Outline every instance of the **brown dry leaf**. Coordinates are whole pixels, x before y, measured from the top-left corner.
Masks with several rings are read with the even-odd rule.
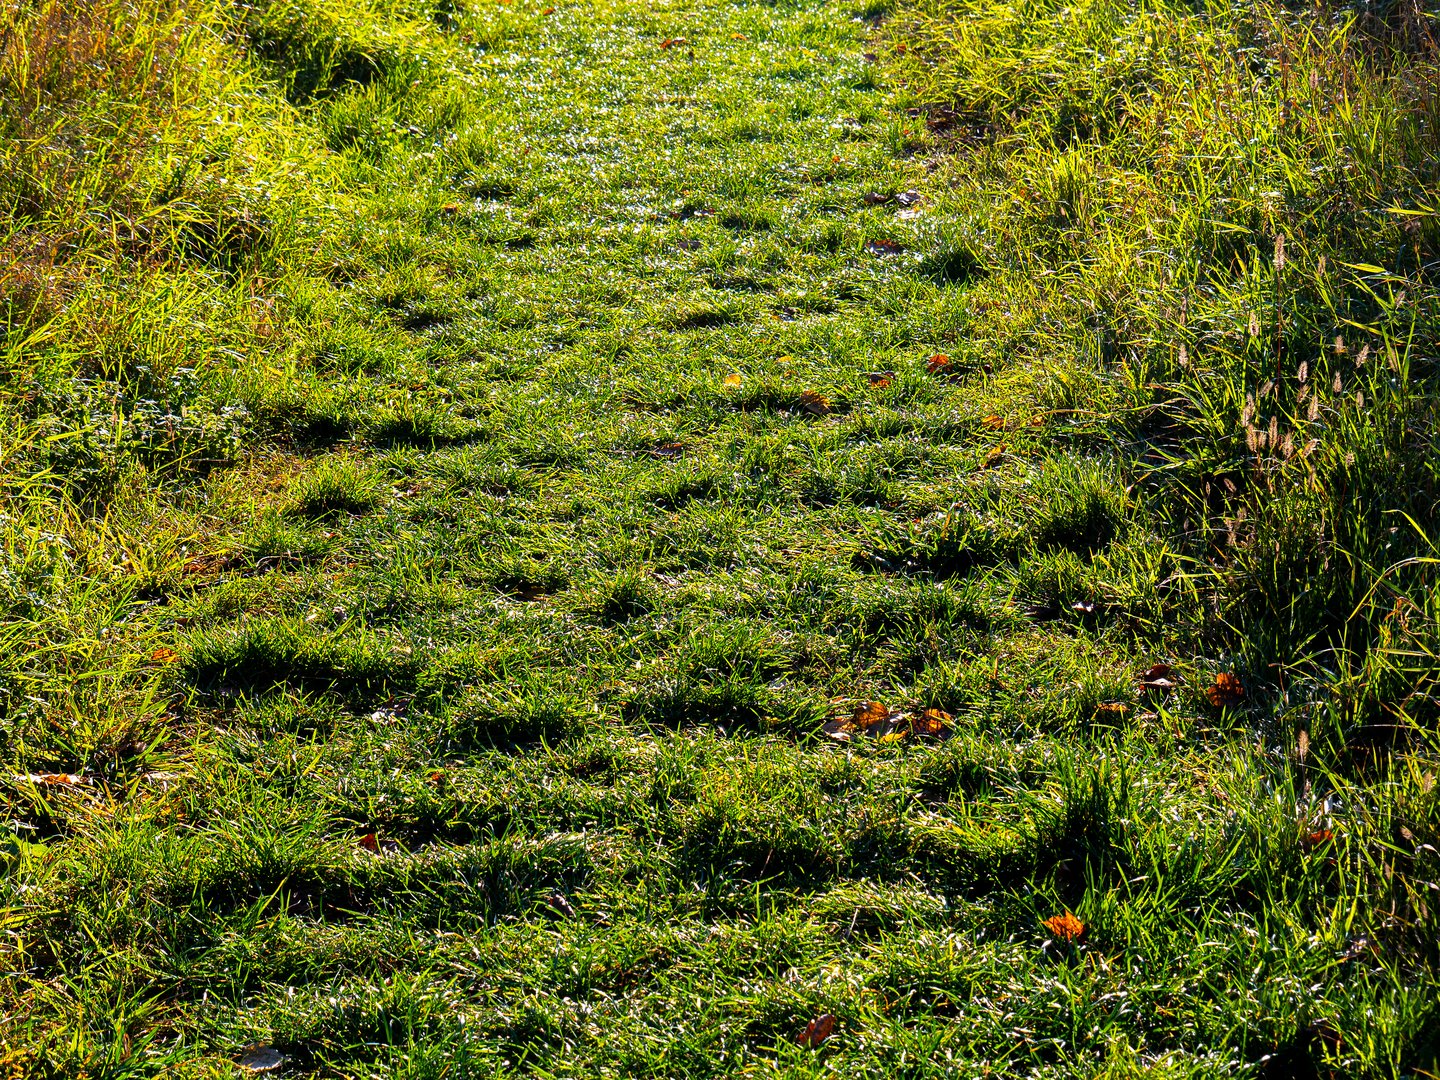
[[[1233,673],[1227,672],[1216,673],[1215,682],[1207,691],[1207,698],[1211,705],[1218,708],[1237,704],[1245,697],[1245,690],[1239,679]]]
[[[742,385],[743,379],[739,373],[731,373],[723,378],[723,386],[731,389],[738,388]]]
[[[1097,714],[1105,714],[1118,716],[1122,717],[1128,714],[1130,708],[1127,704],[1119,702],[1104,702],[1096,704],[1094,712]]]
[[[994,467],[1000,463],[1004,455],[1004,445],[997,445],[989,450],[986,454],[981,463],[981,468],[986,469]]]
[[[896,374],[892,371],[886,371],[884,372],[871,372],[867,373],[867,377],[872,388],[882,388],[890,386]]]
[[[81,775],[64,773],[32,773],[19,775],[16,780],[27,781],[37,786],[82,786],[87,784],[88,780]]]
[[[818,1047],[832,1036],[838,1019],[833,1014],[825,1013],[810,1021],[805,1030],[798,1036],[797,1041],[801,1046],[812,1048]]]
[[[1304,847],[1314,847],[1327,842],[1333,839],[1333,832],[1329,829],[1318,829],[1310,832],[1303,836],[1301,842]]]
[[[926,365],[927,372],[933,374],[937,374],[947,369],[951,366],[951,361],[948,355],[944,354],[937,354],[932,356],[927,360]]]
[[[894,196],[895,200],[900,206],[909,208],[920,202],[921,198],[919,191],[910,190],[905,192],[899,193]]]
[[[855,728],[863,733],[868,733],[888,722],[889,718],[889,710],[883,703],[872,701],[857,705],[851,719],[851,723]]]
[[[667,50],[673,47],[684,46],[689,44],[688,40],[682,37],[670,39],[663,39],[659,46],[663,50]]]
[[[982,419],[981,423],[983,427],[989,430],[1002,430],[1005,426],[1005,421],[998,414],[989,414]]]
[[[928,708],[918,717],[911,720],[911,730],[918,736],[938,736],[943,734],[952,719],[951,715],[941,710],[933,708]]]
[[[1072,913],[1068,912],[1044,920],[1043,926],[1058,939],[1070,942],[1078,941],[1086,932],[1086,925]]]
[[[376,833],[369,833],[357,839],[357,844],[363,849],[372,853],[379,853],[380,847]]]
[[[865,194],[862,198],[864,204],[870,206],[879,206],[888,203],[892,197],[888,194],[873,191]]]
[[[1148,669],[1137,676],[1140,689],[1167,690],[1173,689],[1175,682],[1171,679],[1172,671],[1170,666],[1162,662],[1154,664]]]
[[[461,204],[452,202],[444,204],[440,207],[440,212],[448,216],[454,215],[460,212]]]
[[[869,254],[880,256],[898,255],[905,250],[900,244],[886,240],[872,240],[865,243],[864,248]]]
[[[813,415],[826,415],[831,409],[828,399],[816,391],[808,390],[800,394],[799,405],[802,410]]]
[[[151,655],[151,661],[158,664],[171,663],[179,658],[179,653],[172,648],[161,646],[155,649]]]

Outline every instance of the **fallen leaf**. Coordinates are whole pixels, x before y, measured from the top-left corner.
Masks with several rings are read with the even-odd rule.
[[[863,195],[862,200],[866,206],[878,206],[886,204],[891,200],[892,196],[888,194],[873,191]]]
[[[994,467],[1000,463],[1004,455],[1004,449],[1003,445],[997,445],[989,450],[986,454],[981,463],[981,468],[988,469]]]
[[[723,384],[726,388],[737,388],[741,386],[743,380],[741,375],[737,373],[732,373],[724,377]]]
[[[179,658],[179,653],[172,648],[162,646],[156,648],[151,655],[151,661],[155,663],[169,663],[173,662]]]
[[[447,215],[453,215],[458,213],[461,208],[460,204],[451,202],[445,204],[440,207],[440,213]]]
[[[853,725],[862,732],[868,733],[886,724],[889,719],[889,710],[883,703],[871,701],[857,705],[851,719]]]
[[[937,354],[930,357],[926,363],[926,368],[929,373],[933,374],[937,374],[945,370],[951,366],[951,361],[947,354]]]
[[[1245,691],[1243,686],[1235,675],[1229,672],[1218,672],[1215,677],[1215,682],[1207,691],[1207,698],[1211,705],[1218,708],[1237,704],[1245,697]]]
[[[894,51],[899,55],[903,55],[907,52],[907,47],[904,43],[896,44]]]
[[[671,459],[682,455],[685,448],[683,443],[677,442],[668,442],[655,447],[651,452],[654,456],[667,459]]]
[[[1174,687],[1175,683],[1170,677],[1173,669],[1168,665],[1163,663],[1156,663],[1136,677],[1141,689],[1168,691]]]
[[[800,395],[799,406],[804,411],[816,415],[824,415],[828,413],[831,407],[829,401],[822,395],[815,391],[807,390]]]
[[[432,770],[429,774],[429,781],[435,784],[439,784],[443,782],[445,778],[444,772],[440,770]]]
[[[901,245],[887,240],[872,240],[865,243],[864,249],[871,254],[879,256],[888,256],[902,253],[904,249]]]
[[[1031,418],[1030,423],[1031,427],[1039,427],[1044,425],[1045,421],[1043,416],[1037,415]]]
[[[552,7],[546,7],[541,10],[539,14],[542,16],[547,16],[553,13],[555,9]]]
[[[736,32],[732,32],[731,39],[739,41],[749,41],[748,37],[742,33]]]
[[[1327,842],[1333,839],[1333,831],[1329,829],[1318,829],[1310,832],[1302,837],[1302,846],[1307,847],[1313,847]]]
[[[273,1047],[260,1045],[249,1048],[238,1061],[239,1068],[249,1073],[264,1073],[278,1070],[285,1061],[285,1056]]]
[[[805,1030],[797,1039],[799,1045],[811,1048],[816,1048],[830,1038],[834,1031],[837,1019],[833,1014],[825,1013],[810,1021]]]
[[[358,838],[357,843],[361,848],[372,853],[379,853],[380,847],[376,834],[372,832]]]
[[[547,900],[548,905],[553,909],[563,914],[568,918],[575,918],[575,912],[572,906],[564,895],[558,891],[551,894]]]
[[[871,372],[867,373],[867,377],[872,388],[882,388],[890,386],[895,375],[894,371],[886,371],[884,372]]]
[[[895,201],[902,207],[910,207],[918,204],[921,200],[920,193],[912,190],[896,194],[894,197]]]
[[[878,55],[870,52],[862,53],[862,59],[870,63],[874,63],[878,61]]]
[[[1005,426],[1005,422],[998,414],[991,414],[984,417],[981,422],[983,427],[989,430],[1002,430]]]
[[[911,721],[911,731],[918,736],[937,736],[943,733],[952,720],[951,715],[941,710],[933,708],[928,708],[918,717]]]
[[[1106,714],[1124,717],[1129,711],[1129,705],[1119,702],[1103,702],[1097,703],[1094,710],[1096,714]]]
[[[1070,942],[1078,941],[1086,932],[1086,925],[1072,913],[1068,912],[1044,920],[1043,926],[1058,939]]]
[[[80,786],[88,784],[88,780],[81,775],[64,773],[34,773],[18,775],[16,779],[20,781],[26,781],[38,786]]]
[[[688,39],[681,37],[670,39],[668,38],[661,41],[660,45],[660,49],[667,50],[673,47],[689,45]]]

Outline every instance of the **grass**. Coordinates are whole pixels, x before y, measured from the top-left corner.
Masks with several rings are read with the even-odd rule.
[[[0,612],[0,1061],[14,1077],[234,1076],[276,1050],[289,1076],[886,1075],[1430,1076],[1440,1072],[1437,479],[1438,33],[1433,7],[907,1],[895,5],[581,2],[12,0],[0,16]],[[835,1033],[814,1047],[799,1036],[828,1013]]]

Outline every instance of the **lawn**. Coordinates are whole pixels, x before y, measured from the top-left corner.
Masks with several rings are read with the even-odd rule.
[[[18,1077],[1167,1076],[1432,1077],[1440,1073],[1440,31],[1435,3],[1240,5],[1172,0],[840,0],[3,0],[0,30],[0,1074]]]

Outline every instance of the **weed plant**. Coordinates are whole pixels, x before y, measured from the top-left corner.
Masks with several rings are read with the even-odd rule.
[[[1440,1072],[1437,403],[1440,63],[1434,6],[917,0],[867,8],[786,0],[500,0],[2,0],[0,34],[0,1061],[12,1076],[336,1076],[1426,1076]]]

